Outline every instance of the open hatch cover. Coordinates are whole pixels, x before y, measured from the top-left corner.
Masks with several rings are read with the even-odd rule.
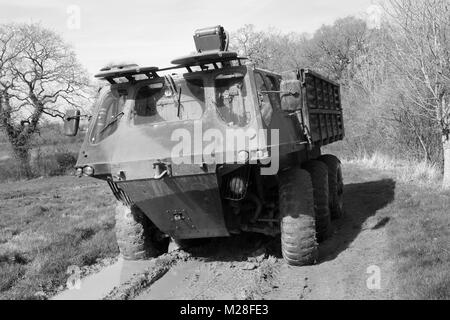
[[[212,64],[217,68],[217,63],[221,63],[233,61],[237,61],[240,63],[241,59],[242,60],[248,59],[243,57],[239,57],[236,52],[222,51],[218,51],[214,52],[207,52],[197,53],[181,57],[174,60],[170,62],[180,68],[184,67],[190,70],[190,67],[197,66],[202,66]]]
[[[134,76],[139,75],[146,75],[149,79],[158,78],[159,76],[156,72],[160,69],[157,67],[140,67],[134,63],[130,65],[125,65],[106,67],[100,70],[100,73],[96,74],[95,77],[100,79],[104,79],[113,84],[117,82],[113,79],[120,78],[126,78],[130,82],[135,82]]]

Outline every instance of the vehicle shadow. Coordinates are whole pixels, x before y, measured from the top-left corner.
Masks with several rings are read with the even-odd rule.
[[[369,217],[376,215],[377,211],[381,210],[394,200],[396,183],[391,179],[353,184],[349,184],[345,186],[344,197],[345,215],[339,220],[333,221],[332,226],[334,233],[329,239],[319,245],[319,264],[334,259],[342,252],[355,240],[362,230],[365,223]],[[193,256],[210,261],[239,262],[246,261],[249,257],[260,254],[265,252],[278,258],[282,258],[280,247],[280,237],[273,238],[257,234],[246,233],[226,238],[222,238],[212,239],[188,250]],[[375,229],[384,227],[389,222],[389,218],[385,218],[376,224]]]
[[[247,261],[249,257],[253,256],[256,253],[263,254],[266,252],[278,256],[279,252],[274,251],[276,247],[273,242],[279,242],[279,238],[275,238],[259,234],[249,233],[244,233],[239,235],[234,235],[227,238],[202,239],[202,244],[186,250],[193,256],[208,261],[237,262]]]
[[[384,179],[384,180],[346,185],[344,193],[344,203],[345,213],[342,218],[333,222],[334,233],[332,237],[321,244],[319,251],[320,252],[319,263],[333,260],[351,244],[363,230],[364,224],[370,217],[375,216],[377,212],[385,207],[394,201],[396,184],[394,180],[390,179]],[[391,219],[384,218],[375,224],[374,229],[379,229],[387,225]]]

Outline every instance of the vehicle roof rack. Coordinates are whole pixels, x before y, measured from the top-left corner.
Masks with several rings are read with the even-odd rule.
[[[228,62],[237,61],[240,66],[242,60],[248,59],[244,57],[239,57],[236,52],[222,51],[216,51],[214,52],[204,52],[196,53],[178,58],[171,61],[171,63],[177,66],[173,68],[186,68],[189,72],[193,72],[191,67],[197,66],[201,67],[202,71],[206,65],[212,64],[216,70],[220,68],[218,64],[219,62],[223,66]]]
[[[159,71],[159,67],[140,67],[135,64],[131,64],[127,65],[120,65],[102,68],[99,73],[94,76],[97,78],[102,79],[107,81],[112,84],[116,84],[118,82],[114,79],[121,78],[126,78],[130,82],[136,82],[134,76],[139,75],[145,75],[149,79],[159,78],[157,71]]]
[[[131,83],[138,81],[135,77],[137,75],[144,75],[149,79],[161,78],[158,72],[186,68],[189,73],[194,72],[191,68],[197,66],[201,68],[201,70],[208,70],[207,65],[213,65],[215,69],[219,69],[229,65],[228,63],[232,61],[237,61],[239,65],[242,65],[241,61],[248,59],[244,57],[239,57],[236,52],[220,51],[218,52],[209,52],[197,53],[181,57],[176,59],[171,62],[174,66],[165,68],[151,67],[141,67],[136,64],[120,65],[102,68],[99,73],[94,76],[102,80],[106,80],[112,84],[120,83],[115,79],[122,78],[126,78]]]

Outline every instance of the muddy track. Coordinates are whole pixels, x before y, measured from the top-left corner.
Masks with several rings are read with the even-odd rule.
[[[248,234],[225,239],[216,239],[192,249],[188,252],[175,252],[155,259],[145,271],[109,293],[105,298],[112,299],[283,299],[387,299],[396,297],[393,279],[393,267],[388,255],[388,240],[384,226],[390,221],[378,212],[394,200],[395,182],[388,177],[361,169],[351,167],[346,171],[345,204],[346,216],[333,223],[333,237],[320,245],[320,259],[316,265],[307,267],[291,267],[285,264],[279,251],[279,239]],[[381,269],[381,288],[369,288],[367,284],[372,268]]]

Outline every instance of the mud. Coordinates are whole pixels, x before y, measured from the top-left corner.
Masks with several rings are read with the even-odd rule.
[[[395,198],[395,182],[388,177],[356,168],[350,168],[346,173],[345,202],[346,215],[333,223],[333,236],[320,245],[320,258],[316,265],[305,267],[290,267],[284,262],[279,251],[280,240],[258,235],[246,234],[229,238],[211,240],[191,249],[187,252],[174,252],[151,261],[145,271],[135,276],[129,281],[118,286],[108,293],[104,298],[111,299],[165,300],[176,299],[236,299],[240,300],[271,299],[393,299],[397,297],[395,284],[393,280],[394,266],[389,256],[388,241],[385,227],[390,221],[384,208]],[[373,282],[373,274],[379,270],[380,282]]]

